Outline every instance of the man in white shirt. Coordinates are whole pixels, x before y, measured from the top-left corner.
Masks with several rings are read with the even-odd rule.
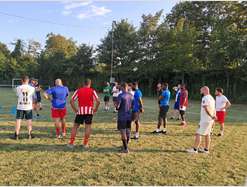
[[[221,88],[216,88],[215,92],[216,98],[216,111],[217,121],[220,125],[220,134],[219,132],[218,136],[223,136],[224,132],[224,126],[226,114],[226,109],[228,109],[231,105],[230,101],[228,100],[226,96],[223,95],[223,89]]]
[[[121,92],[120,91],[120,87],[119,89],[120,85],[119,87],[118,82],[115,82],[114,86],[112,90],[113,98],[113,104],[115,109],[114,110],[115,113],[117,113],[117,109],[116,111],[117,105],[118,97]]]
[[[214,120],[216,120],[215,106],[215,102],[214,98],[210,95],[210,91],[208,87],[206,86],[205,86],[200,89],[201,94],[203,94],[203,96],[201,104],[201,108],[200,119],[199,128],[197,129],[194,146],[193,148],[187,150],[187,152],[192,153],[196,153],[200,152],[205,153],[209,153],[210,142],[211,140],[210,136],[212,127],[214,123]],[[204,149],[200,149],[199,147],[201,142],[201,136],[205,136],[205,147]]]
[[[14,139],[18,140],[20,131],[21,123],[22,120],[25,119],[27,120],[28,129],[28,133],[29,139],[33,139],[31,138],[33,137],[31,133],[32,131],[32,120],[33,114],[32,116],[33,102],[33,96],[35,93],[35,88],[29,85],[29,78],[28,76],[24,76],[22,79],[22,85],[21,85],[16,88],[16,92],[18,99],[17,107],[16,120],[16,126],[15,130]]]

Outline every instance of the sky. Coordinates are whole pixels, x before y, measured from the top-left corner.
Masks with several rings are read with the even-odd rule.
[[[7,44],[11,49],[11,43],[19,37],[25,41],[32,39],[40,42],[44,46],[47,34],[52,32],[56,34],[60,34],[68,38],[72,38],[79,44],[84,43],[95,46],[100,43],[100,39],[104,37],[111,28],[111,24],[113,20],[119,21],[119,20],[128,18],[127,19],[138,28],[142,14],[154,13],[162,9],[164,10],[164,14],[169,13],[174,5],[180,1],[178,0],[98,0],[83,0],[71,1],[67,0],[55,1],[0,1],[0,42]]]

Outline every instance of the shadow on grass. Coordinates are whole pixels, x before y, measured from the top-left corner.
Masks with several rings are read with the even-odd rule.
[[[62,145],[58,145],[36,144],[17,144],[19,143],[12,144],[8,144],[0,143],[0,152],[16,152],[20,151],[39,152],[78,152],[97,153],[120,153],[120,147],[114,147],[116,146],[110,147],[91,147],[88,149],[83,149],[83,147],[79,145],[76,146],[72,149],[67,147],[66,144]],[[183,153],[186,151],[180,150],[168,150],[152,148],[144,148],[142,149],[130,149],[132,154],[133,153],[179,153]]]

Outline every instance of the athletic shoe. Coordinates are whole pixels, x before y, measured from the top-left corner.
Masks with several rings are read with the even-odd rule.
[[[197,154],[198,152],[198,150],[193,149],[195,148],[192,148],[185,150],[189,153],[193,154]]]
[[[225,133],[221,132],[216,136],[223,136],[223,134]]]
[[[55,138],[60,139],[64,138],[60,135],[59,135]]]
[[[74,147],[74,145],[72,144],[67,144],[67,147],[71,149],[75,148]]]
[[[167,134],[167,131],[166,130],[162,130],[161,133],[163,134]]]
[[[157,134],[163,132],[160,130],[156,129],[156,130],[151,133]]]
[[[87,145],[83,145],[84,150],[85,149],[89,149],[89,144],[85,144]]]
[[[199,148],[198,151],[200,153],[204,153],[209,154],[209,150],[205,150],[204,148]]]
[[[34,138],[34,135],[33,134],[29,134],[28,137],[29,141],[30,140]]]
[[[121,153],[128,154],[129,153],[129,149],[123,149],[121,152]]]
[[[175,117],[170,117],[171,120],[175,119]]]
[[[19,140],[19,134],[18,136],[15,132],[13,136],[11,136],[11,139],[18,140]]]
[[[183,122],[182,120],[181,125],[183,128],[187,127],[187,124],[184,120]]]

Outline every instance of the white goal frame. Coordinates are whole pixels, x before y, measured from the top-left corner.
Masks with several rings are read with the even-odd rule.
[[[18,78],[14,78],[13,77],[12,82],[11,84],[12,88],[15,88],[19,85],[15,85],[15,81],[21,81],[23,79]]]

